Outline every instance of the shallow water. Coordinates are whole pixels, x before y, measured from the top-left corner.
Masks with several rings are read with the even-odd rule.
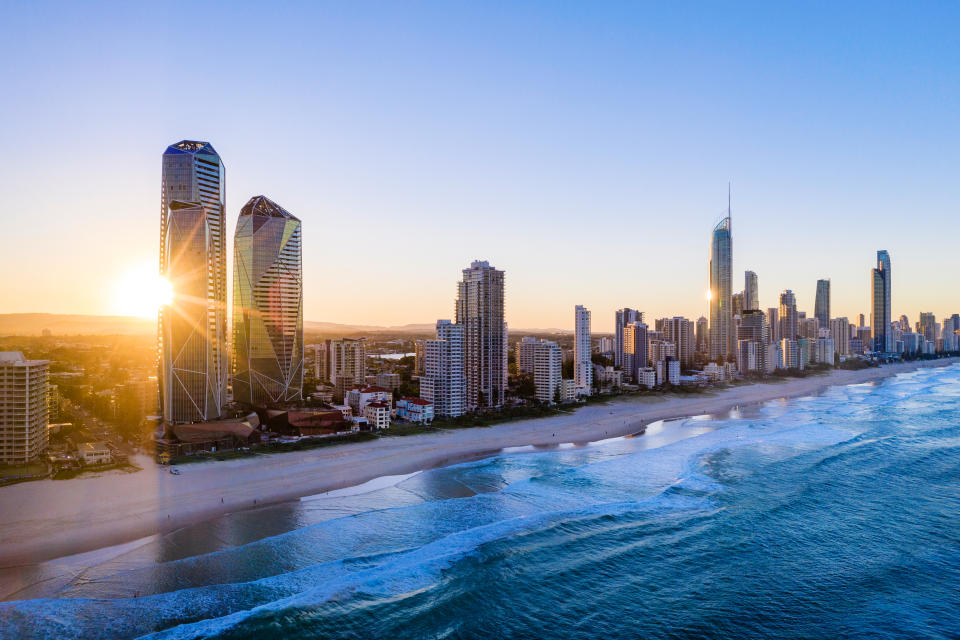
[[[832,388],[820,396],[777,402],[719,419],[692,419],[652,430],[647,435],[591,445],[517,451],[277,506],[235,514],[125,547],[22,569],[20,599],[0,604],[0,638],[368,638],[395,638],[796,637],[931,638],[960,636],[960,528],[960,367],[919,370],[874,384]]]

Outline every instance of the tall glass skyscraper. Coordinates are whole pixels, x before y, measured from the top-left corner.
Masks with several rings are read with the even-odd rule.
[[[183,140],[168,147],[162,157],[160,259],[159,272],[173,284],[174,300],[160,311],[158,331],[160,359],[159,390],[164,421],[169,424],[217,419],[224,403],[227,379],[226,322],[226,254],[224,242],[225,220],[225,169],[219,156],[209,142]]]
[[[877,267],[872,270],[871,294],[872,298],[872,316],[871,321],[874,351],[891,352],[895,350],[894,337],[891,327],[892,318],[891,309],[891,269],[889,253],[885,250],[879,250],[877,254]]]
[[[732,362],[736,356],[736,344],[732,314],[732,243],[730,210],[729,206],[726,214],[714,227],[711,237],[711,253],[709,269],[710,279],[710,360],[716,360],[722,358]]]
[[[303,375],[303,318],[301,224],[296,217],[263,195],[251,198],[241,210],[237,223],[234,245],[233,337],[234,355],[233,395],[236,401],[255,406],[261,406],[301,399]]]
[[[820,329],[829,328],[830,312],[830,279],[821,279],[817,281],[815,304],[815,316],[818,320]]]
[[[456,324],[463,325],[464,341],[464,369],[466,380],[466,406],[469,411],[498,407],[503,404],[507,388],[507,329],[504,312],[504,271],[495,269],[486,261],[473,261],[469,268],[463,270],[463,279],[458,284],[458,297],[456,303]]]

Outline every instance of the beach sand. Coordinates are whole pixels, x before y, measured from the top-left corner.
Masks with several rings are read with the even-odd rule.
[[[814,394],[830,386],[864,383],[924,367],[956,365],[958,358],[890,365],[858,371],[835,371],[826,375],[768,383],[749,384],[700,395],[668,395],[616,399],[604,404],[592,404],[566,414],[507,423],[485,428],[460,429],[405,437],[386,437],[375,441],[338,445],[305,451],[184,465],[176,477],[144,456],[134,461],[143,469],[135,473],[111,472],[61,481],[47,480],[0,487],[0,568],[26,565],[128,542],[235,511],[361,484],[377,477],[404,474],[497,453],[504,448],[572,442],[586,443],[635,433],[653,421],[697,415],[725,413],[734,407]]]

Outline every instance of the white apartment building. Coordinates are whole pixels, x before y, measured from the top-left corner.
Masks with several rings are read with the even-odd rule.
[[[38,458],[48,448],[48,410],[47,401],[49,360],[27,360],[21,352],[0,352],[0,462],[18,464]]]
[[[657,385],[657,374],[656,369],[649,367],[643,367],[638,370],[636,383],[645,387],[651,389]]]
[[[679,385],[680,379],[680,362],[672,356],[656,362],[656,375],[658,384],[662,384]]]
[[[815,361],[816,363],[833,365],[835,360],[835,353],[834,340],[829,337],[821,337],[816,340],[815,357]]]
[[[539,342],[539,339],[532,337],[523,337],[515,345],[515,359],[518,374],[525,374],[532,375],[534,371],[534,351],[536,346]]]
[[[367,419],[368,423],[373,429],[380,430],[389,428],[390,424],[391,409],[389,404],[382,402],[371,402],[364,407],[363,412],[363,417]]]
[[[534,351],[534,381],[536,389],[535,396],[540,402],[551,403],[555,402],[557,391],[561,385],[562,369],[562,350],[556,342],[541,340],[536,345]]]
[[[466,382],[464,372],[464,334],[463,327],[448,320],[437,320],[437,339],[424,341],[424,373],[420,379],[420,397],[434,404],[434,414],[439,417],[457,417],[466,413]]]

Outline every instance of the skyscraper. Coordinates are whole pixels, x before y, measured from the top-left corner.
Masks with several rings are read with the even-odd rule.
[[[817,282],[814,314],[819,323],[819,328],[826,328],[829,326],[830,314],[830,279],[820,279]]]
[[[469,268],[463,270],[463,279],[458,284],[458,297],[456,303],[456,323],[464,326],[464,368],[466,380],[466,406],[468,410],[495,408],[502,405],[507,388],[507,331],[504,312],[504,272],[493,267],[486,261],[474,261]]]
[[[624,341],[624,328],[635,322],[643,322],[643,312],[628,308],[623,308],[615,312],[615,338],[614,365],[617,367],[624,367],[624,356],[625,352]]]
[[[161,356],[159,382],[162,416],[166,424],[208,421],[219,417],[223,403],[224,379],[219,365],[226,360],[221,352],[222,342],[215,321],[220,315],[219,305],[211,294],[215,291],[216,253],[209,223],[209,213],[203,204],[173,200],[168,205],[168,213],[164,221],[166,233],[163,245],[167,254],[164,258],[164,275],[170,281],[173,291],[173,300],[161,308],[159,326],[160,330]]]
[[[781,338],[779,309],[776,307],[767,308],[767,321],[769,328],[771,342],[779,344]]]
[[[49,360],[27,360],[21,352],[9,351],[0,351],[0,463],[22,464],[38,458],[48,447],[48,380]]]
[[[463,326],[453,323],[449,320],[438,320],[436,327],[436,339],[424,341],[425,374],[420,378],[420,393],[421,397],[434,403],[434,411],[437,416],[454,417],[462,415],[465,411],[466,382],[464,376],[464,357]]]
[[[689,319],[679,316],[669,318],[657,319],[655,326],[657,331],[663,332],[664,340],[674,344],[676,349],[675,354],[682,368],[689,368],[693,366],[693,362],[695,350],[694,339],[694,327]]]
[[[241,210],[237,223],[234,246],[233,338],[234,354],[233,396],[236,401],[258,406],[301,399],[303,376],[303,309],[301,242],[301,225],[299,219],[263,195],[251,198]]]
[[[729,205],[726,214],[714,227],[711,238],[710,277],[710,360],[717,360],[722,358],[731,361],[735,359],[736,345],[732,313],[732,251],[731,214]]]
[[[647,367],[649,359],[647,325],[640,322],[631,322],[623,331],[624,359],[624,371],[635,381],[639,381],[639,370]]]
[[[743,293],[744,299],[744,310],[759,310],[758,293],[758,285],[757,274],[752,271],[745,271],[745,285]]]
[[[880,249],[877,253],[877,267],[872,270],[871,292],[872,296],[872,317],[871,322],[874,351],[891,352],[895,350],[894,337],[891,328],[891,271],[890,258],[888,252]]]
[[[584,388],[589,392],[592,386],[593,378],[592,350],[591,345],[591,312],[582,305],[576,305],[575,310],[574,373],[574,381],[576,386]]]
[[[696,322],[696,351],[702,353],[707,353],[709,346],[709,337],[708,322],[705,317],[701,316]]]
[[[795,294],[790,290],[784,290],[780,296],[780,306],[779,310],[780,324],[780,339],[795,340],[798,336],[799,331],[798,320],[798,315]]]
[[[219,416],[225,393],[227,379],[226,324],[226,276],[224,164],[209,142],[183,140],[168,147],[162,157],[160,251],[159,272],[173,284],[174,302],[161,310],[158,326],[160,361],[159,389],[164,421],[168,423],[211,419]],[[199,296],[199,300],[188,300],[185,292],[177,290],[178,283]],[[181,229],[171,233],[171,217],[180,217]],[[199,268],[202,261],[206,275],[188,273],[191,268]],[[168,246],[171,238],[185,243],[175,248]],[[199,351],[186,354],[183,347],[188,344]],[[179,263],[180,273],[174,273],[172,262]],[[171,394],[178,396],[175,403],[166,397]],[[202,278],[204,289],[195,287]],[[167,327],[177,317],[176,327]],[[202,217],[203,229],[199,225],[198,216]],[[172,345],[165,342],[167,338],[177,343]],[[197,254],[202,245],[204,256]],[[194,252],[189,258],[183,251]],[[202,369],[188,368],[202,365]]]

